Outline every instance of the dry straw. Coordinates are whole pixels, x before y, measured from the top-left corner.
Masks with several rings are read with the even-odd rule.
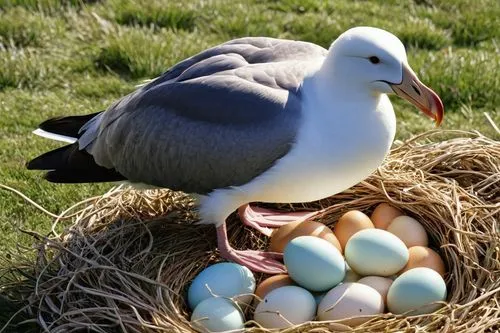
[[[22,295],[25,299],[22,314],[26,322],[35,322],[48,332],[191,332],[185,294],[189,283],[196,274],[208,265],[219,261],[213,226],[195,226],[196,217],[193,202],[187,195],[164,190],[137,191],[118,188],[86,204],[86,208],[74,207],[64,215],[78,213],[72,224],[60,235],[45,237],[32,233],[36,241],[36,256],[28,265],[5,268],[3,276],[24,274],[24,279],[12,278],[12,284],[2,286],[6,290],[17,290],[10,293],[11,297]],[[500,143],[473,132],[447,131],[447,140],[439,141],[443,132],[431,131],[395,147],[389,157],[372,177],[349,190],[330,198],[310,204],[271,206],[280,209],[324,209],[315,219],[332,226],[345,211],[356,208],[369,214],[380,202],[389,202],[421,221],[430,235],[431,243],[446,261],[448,272],[446,279],[449,295],[445,306],[433,314],[408,317],[385,314],[352,329],[336,322],[313,322],[290,328],[287,332],[328,332],[341,331],[366,332],[497,332],[500,327],[500,238],[499,234],[500,202]],[[228,223],[231,243],[240,248],[265,248],[268,240],[246,228],[233,215]],[[263,331],[253,321],[247,324],[249,331]]]

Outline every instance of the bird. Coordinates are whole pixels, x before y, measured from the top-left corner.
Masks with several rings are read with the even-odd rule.
[[[255,203],[287,203],[310,202],[326,198],[348,189],[367,178],[380,166],[390,150],[396,131],[396,117],[388,95],[394,93],[410,102],[439,125],[443,119],[444,107],[438,95],[421,82],[408,63],[405,46],[395,35],[383,29],[362,26],[349,29],[336,38],[328,49],[310,42],[264,37],[247,37],[231,40],[205,50],[174,65],[161,75],[113,103],[105,111],[84,115],[53,118],[42,123],[33,133],[52,139],[64,141],[68,144],[34,158],[26,164],[29,170],[46,170],[44,179],[55,183],[130,182],[190,193],[198,198],[198,210],[201,224],[213,224],[216,230],[218,251],[223,258],[246,266],[254,271],[275,274],[287,271],[281,262],[282,254],[264,251],[235,249],[228,241],[226,219],[236,211],[243,223],[269,236],[274,228],[293,221],[310,219],[315,212],[278,212],[258,207]]]

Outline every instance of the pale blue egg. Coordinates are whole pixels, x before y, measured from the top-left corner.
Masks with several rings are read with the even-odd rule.
[[[348,241],[345,248],[345,258],[350,267],[357,273],[364,276],[370,275],[385,276],[390,276],[400,271],[408,262],[409,252],[405,244],[396,236],[384,230],[378,229],[364,229],[354,234]]]
[[[312,236],[301,236],[290,241],[285,248],[284,253],[284,262],[290,277],[301,286],[312,291],[325,291],[332,288],[342,281],[345,275],[345,265],[343,257],[336,247],[326,240]]]
[[[429,304],[431,303],[445,300],[447,296],[447,291],[445,282],[439,273],[427,267],[418,267],[405,272],[395,279],[388,291],[387,298],[387,307],[392,313],[399,314],[412,310],[411,315],[430,313],[440,308],[441,304]]]
[[[230,298],[240,295],[244,295],[237,298],[239,302],[248,304],[252,298],[252,294],[255,290],[256,283],[253,274],[247,267],[234,263],[223,262],[215,264],[206,268],[195,277],[188,290],[188,302],[191,309],[194,309],[201,301],[214,296],[222,296]]]
[[[234,302],[221,297],[211,297],[200,302],[196,307],[191,317],[191,323],[198,332],[224,332],[226,331],[243,329],[245,320],[243,315]]]

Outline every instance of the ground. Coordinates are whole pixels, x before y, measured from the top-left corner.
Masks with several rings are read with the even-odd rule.
[[[340,33],[353,26],[366,25],[383,28],[399,36],[407,47],[409,62],[421,79],[440,95],[446,108],[445,120],[441,128],[476,130],[500,140],[484,113],[488,114],[493,121],[500,124],[500,56],[498,40],[500,33],[500,2],[495,0],[419,0],[409,1],[383,0],[361,1],[339,0],[332,1],[294,0],[275,1],[255,0],[239,1],[223,0],[151,1],[99,0],[0,0],[0,183],[17,189],[50,211],[58,213],[80,200],[106,192],[113,185],[58,185],[45,182],[41,173],[24,170],[26,161],[47,150],[62,145],[30,134],[41,121],[54,116],[83,114],[103,110],[119,97],[130,92],[143,80],[157,76],[177,62],[206,48],[233,38],[245,36],[266,36],[305,40],[327,47]],[[18,244],[29,245],[28,238],[17,232],[18,228],[35,230],[44,233],[50,230],[51,219],[10,192],[0,189],[0,251],[12,250]],[[398,140],[433,128],[432,122],[403,100],[394,98],[398,124]]]

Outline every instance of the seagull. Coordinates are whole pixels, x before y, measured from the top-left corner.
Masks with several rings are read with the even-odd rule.
[[[309,202],[326,198],[349,188],[370,176],[383,161],[389,151],[395,136],[396,118],[388,94],[394,93],[412,103],[439,125],[443,117],[444,107],[438,95],[420,81],[408,63],[404,45],[396,36],[384,30],[371,27],[355,27],[341,34],[327,50],[313,43],[263,37],[251,37],[236,39],[208,49],[177,64],[160,76],[117,101],[104,111],[87,115],[55,118],[44,121],[34,133],[52,139],[68,142],[66,146],[48,152],[26,163],[28,169],[46,170],[45,179],[58,183],[116,182],[125,181],[192,193],[198,197],[200,222],[216,226],[217,246],[223,258],[246,266],[252,270],[272,274],[284,272],[286,267],[278,260],[283,254],[263,251],[235,249],[229,244],[226,225],[227,217],[237,210],[243,223],[269,236],[273,229],[292,221],[310,219],[314,213],[308,212],[283,213],[256,207],[249,203],[288,203]]]

